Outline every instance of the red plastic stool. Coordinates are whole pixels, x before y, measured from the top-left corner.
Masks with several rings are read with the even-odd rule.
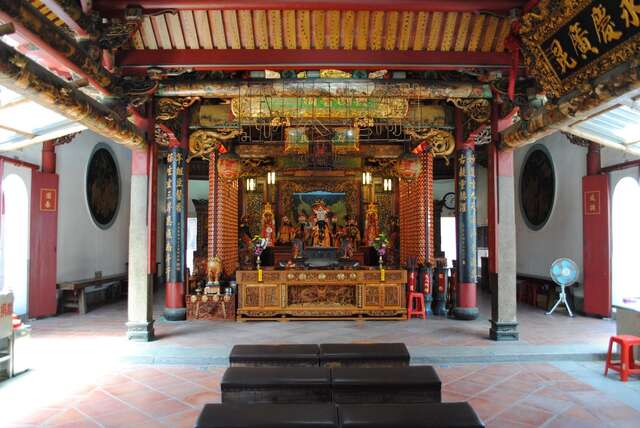
[[[424,294],[423,293],[411,291],[409,292],[408,307],[408,318],[411,319],[415,315],[422,319],[426,319],[425,312]]]
[[[606,377],[609,368],[619,372],[621,381],[626,382],[629,374],[640,374],[640,366],[636,365],[634,357],[633,346],[640,346],[640,337],[629,335],[621,335],[617,336],[612,336],[610,339],[604,373]],[[618,344],[620,349],[620,361],[612,361],[612,350],[614,342]]]

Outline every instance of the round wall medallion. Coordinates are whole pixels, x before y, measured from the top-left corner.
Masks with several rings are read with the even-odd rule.
[[[520,179],[520,204],[525,221],[530,228],[534,230],[541,229],[549,219],[552,212],[555,198],[555,173],[551,157],[545,146],[539,145],[535,145],[527,154],[523,163]]]
[[[109,228],[115,220],[118,211],[121,191],[119,171],[115,157],[111,149],[107,144],[100,143],[95,146],[88,163],[86,177],[86,195],[88,207],[93,220],[100,228],[105,229]]]

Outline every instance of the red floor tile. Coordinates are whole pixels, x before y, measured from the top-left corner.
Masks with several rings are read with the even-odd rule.
[[[499,415],[500,419],[513,422],[534,426],[541,426],[552,418],[554,414],[549,412],[519,404],[516,404]]]

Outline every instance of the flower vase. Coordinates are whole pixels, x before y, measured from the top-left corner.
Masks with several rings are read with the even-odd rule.
[[[383,266],[383,258],[382,254],[379,254],[379,259],[380,277],[380,281],[383,282],[385,281],[385,270]]]
[[[258,282],[262,282],[262,277],[261,260],[260,255],[257,255],[256,261],[258,274]]]

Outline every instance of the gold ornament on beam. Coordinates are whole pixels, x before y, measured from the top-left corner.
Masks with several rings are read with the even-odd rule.
[[[405,128],[404,133],[412,138],[412,139],[421,143],[426,141],[430,146],[434,155],[435,156],[444,158],[446,163],[449,164],[449,158],[453,153],[455,149],[455,139],[451,133],[440,129],[430,128],[416,130],[409,128]]]
[[[490,103],[488,99],[480,98],[448,98],[447,101],[452,103],[458,108],[462,110],[475,121],[479,123],[483,123],[489,120],[491,114]]]
[[[189,138],[189,156],[187,159],[188,162],[195,157],[200,157],[204,158],[213,151],[216,150],[223,141],[228,141],[242,134],[244,131],[237,129],[223,129],[215,131],[209,130],[199,130],[192,133]]]
[[[180,112],[188,108],[201,98],[199,97],[186,97],[182,98],[160,98],[157,102],[157,109],[158,113],[155,119],[165,121],[176,118]]]
[[[358,128],[362,128],[373,127],[374,125],[374,119],[370,117],[362,117],[358,118],[353,119],[353,127]]]

